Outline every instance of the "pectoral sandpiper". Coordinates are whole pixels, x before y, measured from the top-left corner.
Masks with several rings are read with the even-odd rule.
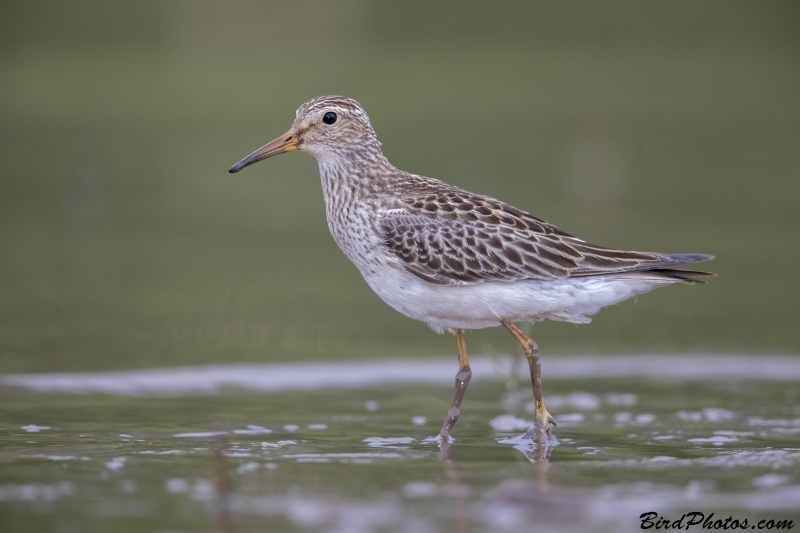
[[[341,250],[358,268],[369,286],[389,305],[406,316],[426,322],[436,331],[449,330],[456,338],[459,367],[454,394],[439,435],[446,441],[459,416],[460,406],[471,377],[463,330],[503,325],[523,347],[529,363],[535,403],[535,423],[525,435],[544,445],[555,442],[549,426],[554,422],[546,410],[542,397],[541,372],[537,345],[513,323],[550,320],[584,323],[602,308],[656,288],[677,283],[695,283],[710,273],[673,268],[678,265],[711,260],[711,255],[650,253],[618,250],[591,245],[526,212],[495,199],[395,168],[384,156],[365,110],[354,100],[339,96],[322,96],[302,104],[289,131],[230,167],[231,174],[270,156],[297,150],[310,153],[318,160],[330,232]]]

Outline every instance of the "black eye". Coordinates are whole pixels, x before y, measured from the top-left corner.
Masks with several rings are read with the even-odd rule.
[[[330,125],[335,123],[337,119],[337,117],[336,113],[332,112],[327,112],[323,117],[323,119],[322,119],[324,123]]]

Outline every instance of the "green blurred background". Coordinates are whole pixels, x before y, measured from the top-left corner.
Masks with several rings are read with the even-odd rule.
[[[3,2],[0,6],[0,372],[86,370],[252,361],[430,355],[454,352],[453,340],[396,313],[374,295],[328,235],[316,161],[306,154],[286,154],[231,177],[228,166],[289,128],[298,105],[319,94],[348,94],[366,107],[390,160],[399,168],[437,178],[508,201],[597,244],[652,251],[713,253],[718,258],[706,267],[720,274],[706,286],[665,289],[601,312],[589,327],[546,322],[532,331],[545,354],[688,351],[800,353],[800,3],[794,2],[418,2],[317,1],[313,2],[97,2]],[[508,352],[513,340],[497,329],[470,333],[467,340],[474,354],[486,343]]]

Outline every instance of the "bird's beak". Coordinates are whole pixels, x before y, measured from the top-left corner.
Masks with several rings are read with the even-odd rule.
[[[230,173],[235,173],[250,165],[267,158],[287,152],[298,150],[298,142],[296,129],[292,128],[288,132],[255,151],[234,165],[229,170]]]

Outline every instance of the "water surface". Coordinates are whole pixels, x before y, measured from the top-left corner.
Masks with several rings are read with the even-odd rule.
[[[550,530],[637,531],[639,514],[651,511],[674,518],[693,511],[750,520],[800,518],[800,393],[795,385],[800,369],[788,358],[738,358],[740,368],[783,366],[783,375],[770,379],[742,374],[714,376],[715,358],[690,368],[685,363],[703,356],[641,357],[650,364],[631,370],[630,360],[607,364],[601,377],[591,377],[578,358],[561,360],[545,383],[547,406],[558,422],[556,433],[562,444],[550,450],[549,461],[533,464],[536,452],[521,436],[532,417],[528,385],[509,366],[510,360],[475,360],[477,378],[469,388],[448,456],[444,457],[435,439],[451,392],[443,361],[432,361],[424,373],[397,369],[414,366],[414,360],[367,366],[359,373],[359,363],[284,366],[284,375],[269,366],[149,371],[159,387],[135,388],[136,373],[38,375],[3,377],[0,440],[0,519],[10,531],[431,531],[516,531],[545,523]],[[362,376],[343,385],[335,383],[338,370]],[[255,373],[264,383],[260,392],[244,378]],[[175,377],[179,371],[190,377],[188,388]],[[292,371],[309,379],[286,378]],[[658,369],[679,368],[664,376]],[[102,382],[105,394],[95,392]]]

